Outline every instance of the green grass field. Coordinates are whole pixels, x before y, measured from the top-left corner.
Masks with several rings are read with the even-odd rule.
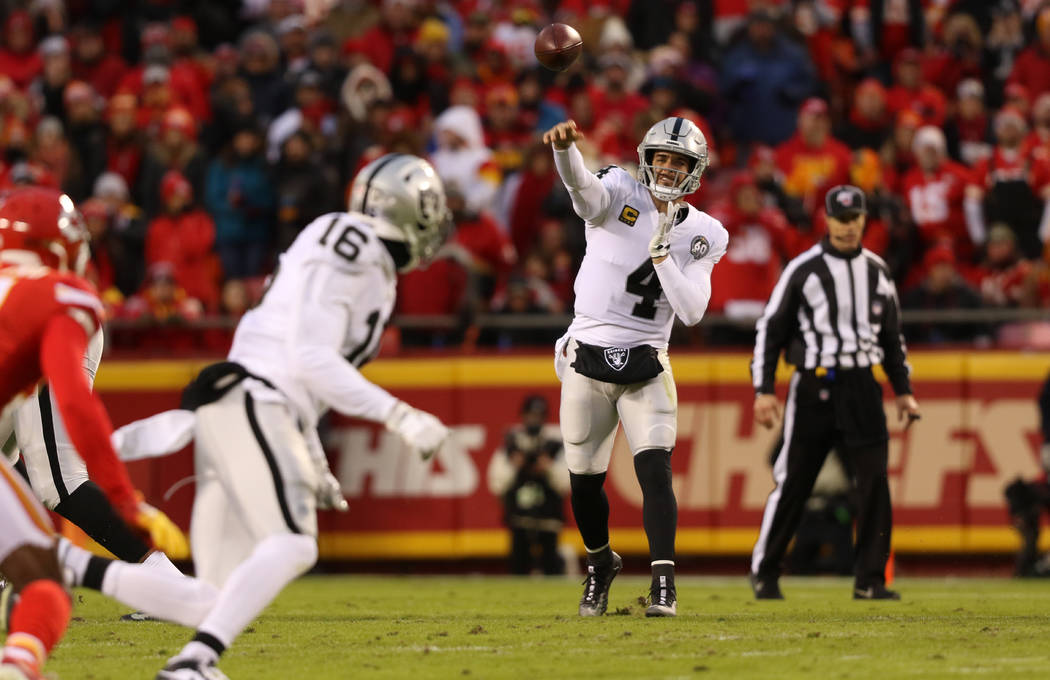
[[[646,593],[648,579],[623,576],[614,581],[609,616],[581,621],[574,612],[581,588],[575,581],[489,577],[412,577],[318,576],[298,580],[256,621],[225,655],[220,666],[234,680],[494,678],[864,678],[1045,677],[1050,670],[1050,582],[973,579],[899,579],[896,585],[905,597],[902,602],[855,602],[849,579],[783,579],[785,602],[755,602],[744,578],[679,578],[680,615],[675,619],[645,619],[638,598]],[[148,680],[191,635],[188,630],[162,623],[131,623],[117,620],[126,609],[93,593],[79,590],[70,629],[46,668],[63,680]]]

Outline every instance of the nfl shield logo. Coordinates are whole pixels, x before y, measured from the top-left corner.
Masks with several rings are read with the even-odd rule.
[[[853,195],[848,192],[844,191],[838,194],[837,199],[838,203],[845,207],[851,207],[853,203]]]
[[[629,348],[609,347],[604,350],[605,360],[610,367],[618,371],[623,369],[627,362],[629,355]]]

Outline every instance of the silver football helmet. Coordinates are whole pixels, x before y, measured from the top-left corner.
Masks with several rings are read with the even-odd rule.
[[[683,117],[669,117],[655,124],[648,130],[637,148],[639,160],[639,181],[650,190],[654,197],[662,201],[673,201],[696,191],[700,184],[701,176],[708,164],[707,142],[703,134],[695,124]],[[658,184],[652,162],[656,151],[666,151],[684,155],[692,160],[692,168],[687,172],[673,170],[678,176],[673,186],[663,186]]]
[[[452,223],[442,182],[429,162],[414,155],[393,153],[383,156],[368,164],[359,172],[354,180],[349,201],[349,210],[374,217],[376,233],[380,238],[406,243],[410,256],[409,262],[400,267],[400,271],[408,271],[430,260],[451,232]]]

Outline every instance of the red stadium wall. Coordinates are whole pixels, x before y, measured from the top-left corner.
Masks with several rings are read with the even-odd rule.
[[[335,559],[498,557],[507,551],[499,503],[487,490],[487,466],[526,393],[547,395],[557,415],[558,386],[549,357],[470,357],[382,360],[367,367],[367,377],[454,426],[454,441],[430,462],[419,461],[395,436],[359,422],[337,418],[327,443],[332,469],[342,482],[352,510],[346,515],[322,513],[321,557]],[[925,416],[906,434],[896,423],[888,393],[886,405],[891,428],[890,473],[895,512],[894,544],[897,552],[1005,552],[1018,546],[1003,503],[1002,487],[1018,475],[1031,479],[1039,474],[1036,394],[1050,367],[1050,356],[993,352],[981,353],[919,352],[911,356],[915,389]],[[679,438],[673,461],[680,512],[678,548],[682,554],[747,554],[756,536],[765,499],[773,484],[767,458],[775,435],[753,425],[747,355],[738,354],[677,354],[672,358],[679,391]],[[200,361],[104,362],[96,383],[117,425],[176,406],[180,389],[202,365]],[[608,483],[614,544],[620,552],[644,554],[647,545],[641,527],[641,497],[622,435],[617,438]],[[162,500],[175,483],[193,474],[188,450],[167,458],[130,464],[133,476],[149,498],[187,527],[193,486],[180,486]],[[575,530],[570,527],[564,537],[578,544]]]

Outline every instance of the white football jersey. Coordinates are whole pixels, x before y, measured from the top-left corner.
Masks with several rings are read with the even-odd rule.
[[[623,169],[611,165],[596,174],[611,199],[606,213],[586,222],[586,252],[575,282],[575,315],[567,334],[581,342],[603,346],[629,347],[645,343],[660,349],[667,346],[674,319],[674,313],[662,289],[648,250],[659,216],[649,190]],[[728,234],[719,221],[683,202],[679,209],[679,221],[672,230],[670,258],[679,269],[688,276],[690,267],[706,259],[709,267],[720,259],[728,247]]]
[[[259,305],[246,313],[237,326],[229,357],[255,375],[269,380],[295,407],[304,425],[313,425],[329,407],[351,415],[379,419],[392,408],[394,398],[359,375],[356,369],[372,358],[378,350],[381,334],[392,312],[396,297],[396,269],[392,258],[371,227],[375,218],[355,213],[329,213],[308,224],[285,253],[280,254],[278,267]],[[305,365],[302,353],[305,347],[335,350],[346,362],[336,362],[328,374],[316,370],[317,364]],[[264,399],[267,392],[256,385],[251,391]]]

